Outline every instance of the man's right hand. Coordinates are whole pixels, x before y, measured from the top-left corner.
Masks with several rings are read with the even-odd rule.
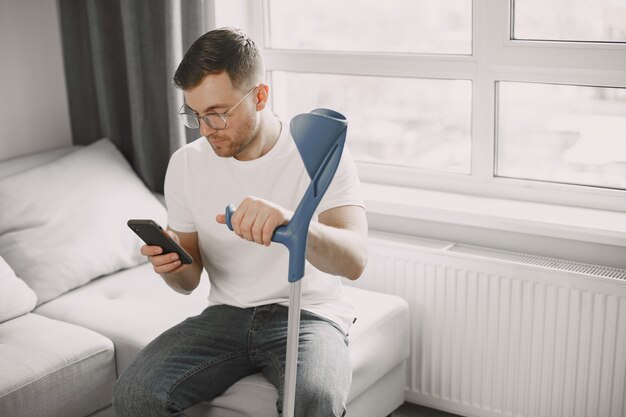
[[[186,251],[190,254],[193,260],[192,264],[182,264],[176,253],[163,254],[163,250],[161,247],[152,245],[145,245],[141,247],[140,251],[142,255],[147,256],[152,265],[155,272],[160,275],[171,288],[180,293],[187,294],[191,293],[199,284],[203,266],[198,243],[198,237],[197,232],[187,233],[174,231],[168,227],[167,231],[172,238]]]
[[[163,250],[160,246],[143,245],[140,250],[141,254],[148,257],[148,260],[152,263],[154,271],[159,274],[176,274],[184,270],[190,266],[189,264],[182,264],[177,253],[173,252],[172,253],[162,254]],[[176,233],[170,230],[167,230],[168,233],[176,243],[180,244],[180,240]]]

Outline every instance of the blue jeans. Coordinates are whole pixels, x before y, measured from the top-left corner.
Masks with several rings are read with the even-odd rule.
[[[245,376],[261,372],[278,390],[277,412],[282,416],[288,315],[288,307],[272,304],[244,309],[223,305],[210,306],[199,315],[188,319],[163,333],[142,350],[134,361],[119,377],[114,390],[113,405],[118,417],[185,416],[184,410],[200,402],[209,400],[224,393],[230,386]],[[344,416],[351,382],[351,368],[345,335],[335,323],[303,310],[301,316],[295,408],[296,417]]]

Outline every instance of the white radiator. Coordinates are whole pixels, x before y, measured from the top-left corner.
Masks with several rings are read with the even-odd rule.
[[[399,295],[408,301],[411,309],[411,356],[407,367],[406,400],[412,402],[469,416],[578,417],[625,417],[626,410],[626,271],[476,247],[424,240],[380,236],[370,238],[370,256],[367,271],[354,285],[367,289]]]

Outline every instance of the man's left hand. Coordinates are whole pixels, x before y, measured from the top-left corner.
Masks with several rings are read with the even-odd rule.
[[[239,204],[231,218],[231,222],[234,232],[239,236],[247,240],[261,244],[265,246],[269,246],[274,232],[277,227],[287,224],[294,213],[271,202],[259,198],[248,196]],[[216,216],[216,221],[221,224],[226,224],[225,216],[223,213]]]

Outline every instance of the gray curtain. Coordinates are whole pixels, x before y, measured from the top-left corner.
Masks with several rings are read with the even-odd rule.
[[[207,30],[205,0],[58,0],[73,139],[74,144],[86,145],[106,136],[114,142],[149,188],[162,193],[165,172],[170,155],[188,140],[187,135],[197,136],[197,132],[187,132],[175,115],[183,102],[182,92],[176,89],[171,82],[173,74],[184,53],[194,40]]]

